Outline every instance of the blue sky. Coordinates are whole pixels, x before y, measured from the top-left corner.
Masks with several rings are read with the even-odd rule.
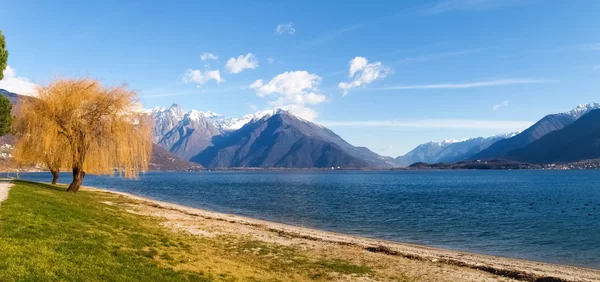
[[[284,107],[306,118],[327,126],[354,145],[366,146],[383,155],[398,156],[426,141],[486,136],[523,129],[546,114],[570,110],[579,104],[599,101],[600,79],[600,1],[470,0],[426,1],[176,1],[170,2],[136,1],[15,1],[0,1],[0,27],[6,38],[10,54],[8,75],[0,84],[0,88],[27,89],[30,83],[46,84],[54,77],[95,77],[107,84],[125,83],[139,92],[144,107],[167,106],[176,102],[188,110],[212,111],[233,117],[268,108]]]

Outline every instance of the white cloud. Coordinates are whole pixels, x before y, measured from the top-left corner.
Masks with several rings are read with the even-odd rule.
[[[255,89],[257,96],[262,97],[275,97],[276,99],[269,102],[270,106],[288,110],[297,115],[307,120],[312,120],[318,116],[315,110],[308,107],[324,102],[326,98],[320,91],[318,87],[322,79],[320,76],[303,71],[292,71],[282,73],[276,76],[265,84],[262,79],[257,80],[248,87]]]
[[[294,27],[292,22],[290,22],[286,24],[278,24],[278,26],[276,28],[275,32],[277,35],[281,35],[286,34],[293,35],[296,31]]]
[[[260,88],[263,84],[263,80],[261,79],[259,79],[257,80],[250,85],[249,84],[249,88],[255,89],[253,88]]]
[[[497,104],[492,106],[492,109],[493,111],[497,111],[499,108],[508,106],[508,101],[506,100],[502,102],[503,103]]]
[[[406,85],[376,88],[371,89],[383,91],[396,90],[419,89],[456,89],[477,88],[481,87],[502,86],[512,85],[531,84],[535,84],[552,83],[557,81],[544,80],[538,79],[504,79],[500,80],[496,80],[475,82],[465,83],[437,84],[415,85]]]
[[[271,64],[275,61],[274,59],[269,57],[270,58],[267,58],[268,63]]]
[[[8,65],[4,71],[3,70],[4,78],[0,82],[0,89],[4,89],[10,92],[23,95],[31,96],[35,96],[37,92],[37,84],[30,82],[28,78],[22,77],[18,77],[15,69],[14,69],[9,66]]]
[[[534,123],[530,121],[516,121],[494,120],[457,119],[425,119],[423,120],[385,120],[363,121],[322,121],[318,123],[328,127],[377,127],[400,128],[405,128],[412,129],[416,128],[439,129],[494,129],[517,130],[522,130],[530,126]]]
[[[379,62],[371,63],[369,64],[367,59],[363,57],[355,57],[350,63],[349,73],[348,77],[353,80],[349,82],[340,82],[338,86],[343,90],[343,95],[345,96],[351,88],[358,87],[362,85],[366,85],[376,80],[385,78],[392,71],[391,68],[384,66]]]
[[[257,58],[251,53],[246,54],[248,55],[240,55],[237,59],[232,57],[228,60],[225,67],[231,73],[236,74],[241,72],[245,69],[254,69],[258,68],[259,64],[259,62]]]
[[[213,60],[218,60],[218,56],[214,54],[206,52],[202,54],[201,53],[201,57],[200,55],[202,61]]]
[[[185,73],[182,80],[186,83],[190,83],[194,82],[200,84],[204,84],[209,81],[211,80],[215,80],[216,82],[220,84],[220,83],[224,82],[224,80],[221,76],[219,70],[206,70],[203,72],[199,70],[194,70],[190,69],[185,72]]]

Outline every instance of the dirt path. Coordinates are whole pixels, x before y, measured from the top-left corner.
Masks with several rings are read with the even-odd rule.
[[[8,193],[9,189],[13,184],[7,181],[1,180],[0,181],[0,203],[4,201],[8,196]]]

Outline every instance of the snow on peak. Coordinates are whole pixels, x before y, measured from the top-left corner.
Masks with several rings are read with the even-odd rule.
[[[230,131],[239,129],[245,125],[250,122],[259,120],[265,117],[269,117],[275,115],[279,111],[271,110],[264,110],[266,111],[261,111],[254,113],[245,115],[239,118],[231,118],[226,121],[228,122],[223,123],[221,128],[226,131]]]
[[[504,133],[499,134],[489,137],[490,138],[502,138],[506,139],[511,138],[521,133],[523,131],[516,131],[518,132],[514,132]]]
[[[160,124],[164,123],[175,124],[183,120],[199,122],[202,118],[203,119],[212,124],[218,129],[222,131],[231,131],[239,129],[250,122],[261,120],[261,119],[283,113],[289,113],[289,111],[282,109],[272,109],[260,111],[242,116],[238,118],[232,118],[210,111],[202,111],[192,110],[185,113],[178,104],[174,104],[169,107],[157,107],[147,111],[155,117],[155,124]]]
[[[598,103],[590,103],[588,104],[581,104],[579,105],[574,109],[570,111],[565,113],[574,117],[577,119],[591,111],[591,110],[600,109],[600,104]]]

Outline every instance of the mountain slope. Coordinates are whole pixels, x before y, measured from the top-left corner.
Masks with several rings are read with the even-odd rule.
[[[431,164],[438,163],[454,163],[465,159],[487,148],[491,145],[500,140],[514,136],[517,133],[509,133],[486,138],[482,137],[473,138],[460,141],[454,140],[447,140],[439,142],[430,142],[419,145],[408,153],[395,159],[395,163],[400,166],[407,166],[418,162]]]
[[[570,162],[600,157],[600,110],[592,110],[571,124],[559,130],[554,131],[545,135],[538,140],[520,149],[514,150],[506,154],[507,159],[533,163],[543,163]]]
[[[147,112],[152,116],[154,122],[153,141],[163,148],[173,153],[184,160],[188,160],[192,157],[211,145],[213,137],[237,130],[247,123],[265,116],[272,115],[275,111],[264,111],[246,115],[240,118],[229,118],[209,111],[203,112],[192,110],[188,112],[184,112],[179,105],[174,104],[167,108],[155,108]]]
[[[178,171],[199,170],[203,168],[200,165],[181,160],[173,154],[169,152],[163,148],[153,143],[152,150],[152,156],[150,161],[148,165],[150,171]]]
[[[192,111],[186,114],[185,114],[182,120],[170,130],[159,140],[158,145],[168,150],[184,160],[188,160],[193,156],[197,154],[206,148],[212,145],[211,141],[213,137],[221,134],[221,131],[217,128],[198,112]]]
[[[285,111],[278,110],[275,115],[267,116],[255,121],[250,122],[238,130],[222,136],[218,136],[213,139],[214,146],[209,147],[190,160],[199,163],[206,167],[271,167],[318,168],[331,167],[356,168],[373,166],[375,162],[381,166],[386,161],[379,160],[380,156],[364,148],[352,146],[331,131],[323,127],[301,119]]]
[[[591,103],[593,104],[581,105],[569,112],[548,115],[543,118],[530,127],[514,137],[496,142],[488,148],[470,157],[471,160],[479,159],[484,160],[497,159],[504,158],[507,153],[514,150],[522,148],[551,132],[561,129],[568,125],[569,125],[592,110],[600,108],[600,104],[596,103]]]

